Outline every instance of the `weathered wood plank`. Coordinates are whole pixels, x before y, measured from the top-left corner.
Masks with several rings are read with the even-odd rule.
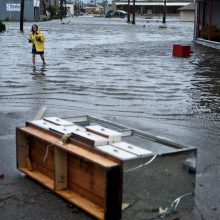
[[[108,139],[110,143],[114,142],[118,142],[122,140],[121,139],[122,134],[118,132],[111,129],[109,129],[99,125],[93,125],[91,126],[86,126],[86,128],[87,130],[96,134],[102,136],[106,138],[108,138]]]
[[[93,193],[94,194],[101,198],[105,198],[105,178],[106,174],[105,169],[95,165],[92,163],[73,156],[69,154],[68,165],[69,169],[68,170],[68,180],[80,186],[86,190]]]
[[[101,207],[97,205],[85,198],[81,196],[77,193],[76,193],[71,190],[67,189],[68,190],[60,190],[55,192],[60,195],[67,200],[74,204],[78,207],[85,210],[89,213],[95,217],[100,220],[103,220],[104,218],[104,212],[103,208],[99,208]]]
[[[101,198],[96,195],[92,192],[88,191],[80,186],[76,184],[71,182],[72,181],[68,181],[68,189],[72,190],[73,192],[77,192],[79,195],[87,199],[97,205],[101,207],[102,208],[106,207],[105,206],[105,198]]]
[[[16,151],[17,161],[17,168],[23,167],[27,167],[27,159],[29,155],[29,141],[26,134],[25,134],[17,128],[16,131],[16,143],[17,147]]]
[[[67,161],[68,163],[67,156],[67,152],[55,147],[55,166],[55,187],[54,185],[55,190],[58,190],[67,188],[68,183],[67,182],[68,178],[67,173],[68,166]]]
[[[53,189],[54,187],[54,183],[53,179],[52,179],[38,171],[29,171],[28,169],[24,168],[19,168],[20,171],[25,173],[26,174],[30,177],[32,178],[43,185],[50,189]]]
[[[118,165],[118,163],[113,161],[110,159],[104,157],[95,153],[94,152],[75,145],[73,144],[68,144],[62,145],[59,138],[45,132],[36,128],[27,126],[27,127],[18,128],[24,132],[38,138],[47,143],[56,145],[58,147],[61,149],[65,150],[70,153],[74,154],[88,161],[90,161],[94,163],[103,167],[107,167],[116,166]]]

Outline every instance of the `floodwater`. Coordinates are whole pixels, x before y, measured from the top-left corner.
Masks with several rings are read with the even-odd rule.
[[[46,37],[46,46],[45,53],[47,64],[44,68],[41,64],[39,56],[36,69],[32,69],[31,58],[31,45],[27,42],[28,32],[32,24],[26,23],[24,34],[19,33],[19,23],[7,23],[8,32],[0,35],[1,61],[1,73],[0,77],[1,83],[0,93],[1,103],[8,103],[2,107],[27,108],[43,104],[56,109],[78,110],[83,114],[97,114],[107,116],[144,118],[168,120],[205,120],[210,119],[219,120],[220,82],[220,75],[216,74],[220,68],[220,56],[219,52],[198,46],[192,45],[193,34],[193,23],[169,22],[166,29],[159,28],[161,23],[141,21],[135,26],[129,25],[123,20],[92,18],[75,18],[64,20],[65,24],[58,21],[53,21],[39,24]],[[181,43],[190,44],[194,53],[189,59],[172,58],[172,47],[173,43]]]
[[[184,23],[174,20],[168,20],[166,28],[160,28],[161,22],[138,19],[136,25],[127,24],[124,19],[112,19],[85,17],[66,18],[63,22],[56,20],[38,24],[46,37],[45,48],[46,66],[42,65],[40,58],[38,56],[36,68],[32,68],[31,57],[31,46],[27,40],[32,23],[25,23],[25,33],[19,33],[19,23],[6,23],[7,32],[0,34],[0,104],[1,126],[0,133],[3,140],[8,135],[13,138],[15,126],[24,124],[26,120],[30,120],[43,104],[47,107],[47,115],[62,117],[88,114],[113,120],[141,129],[158,136],[187,145],[199,147],[196,193],[196,215],[198,219],[216,219],[219,214],[220,195],[219,180],[220,176],[219,165],[220,92],[220,51],[197,45],[193,43],[193,23]],[[12,178],[16,175],[15,162],[8,162],[8,158],[15,159],[14,142],[9,154],[1,144],[0,155],[6,152],[6,157],[0,156],[0,160],[8,163],[1,169]],[[172,46],[175,43],[191,45],[193,53],[190,58],[173,58],[172,53]]]

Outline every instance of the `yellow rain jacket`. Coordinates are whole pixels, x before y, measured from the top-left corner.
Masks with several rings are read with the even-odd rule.
[[[39,28],[37,32],[33,34],[33,32],[30,32],[29,37],[29,42],[30,42],[34,45],[35,45],[37,53],[38,52],[43,52],[44,50],[44,44],[45,38],[41,31],[40,32]]]

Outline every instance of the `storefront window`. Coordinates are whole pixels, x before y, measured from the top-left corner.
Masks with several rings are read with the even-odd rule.
[[[198,1],[197,10],[197,37],[212,41],[220,42],[220,13],[219,15],[220,7],[220,1],[214,0],[206,0],[204,1]]]

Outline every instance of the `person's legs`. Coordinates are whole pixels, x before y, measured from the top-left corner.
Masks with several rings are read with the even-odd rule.
[[[32,61],[34,67],[35,65],[35,54],[32,54]]]
[[[47,64],[45,62],[44,54],[40,54],[41,58],[43,62],[43,64]]]

